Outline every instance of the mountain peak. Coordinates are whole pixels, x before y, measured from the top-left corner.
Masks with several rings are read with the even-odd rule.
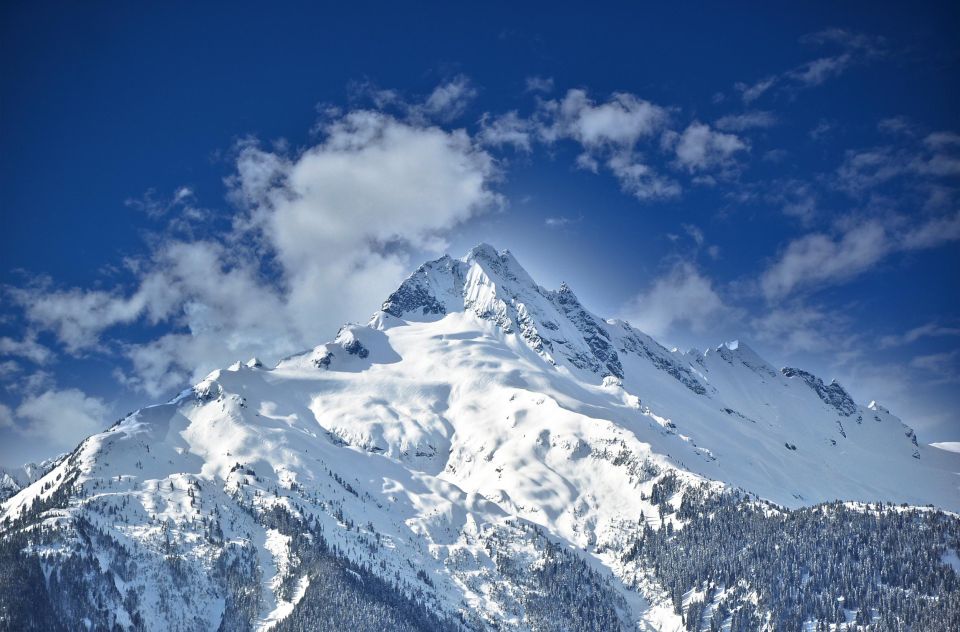
[[[857,412],[857,406],[850,395],[836,380],[832,380],[829,385],[825,384],[821,378],[807,371],[791,367],[783,367],[780,372],[787,378],[794,378],[798,377],[817,393],[820,398],[827,404],[837,409],[841,415],[849,417]]]
[[[508,251],[498,251],[495,247],[490,244],[485,242],[481,242],[472,248],[468,252],[460,261],[468,262],[472,260],[478,259],[490,261],[499,261],[502,254]]]
[[[744,341],[740,339],[736,339],[727,341],[718,346],[717,350],[720,351],[722,347],[736,355],[742,358],[758,359],[765,363],[766,363],[756,351]]]
[[[133,413],[30,480],[0,474],[0,525],[43,534],[34,565],[37,593],[6,583],[19,595],[45,594],[45,568],[60,568],[52,595],[74,614],[74,595],[90,595],[105,605],[89,611],[144,617],[146,629],[314,629],[317,604],[367,603],[370,596],[405,613],[413,602],[452,621],[462,613],[506,613],[472,629],[635,629],[609,625],[617,609],[664,599],[665,590],[636,595],[639,568],[624,551],[640,551],[637,525],[685,531],[699,526],[675,506],[679,496],[714,511],[724,489],[749,492],[749,520],[760,497],[790,508],[839,499],[958,506],[955,467],[928,451],[897,418],[856,406],[840,386],[794,368],[777,374],[742,341],[723,343],[702,355],[673,353],[624,321],[603,321],[583,307],[565,283],[553,292],[536,285],[510,253],[482,244],[459,260],[446,256],[423,264],[392,293],[368,325],[344,324],[333,340],[265,369],[255,360],[215,372],[173,401]],[[591,586],[612,586],[632,600],[613,602],[601,625],[581,625],[569,615],[541,626],[542,594],[579,594]],[[376,609],[377,625],[391,629],[460,630],[444,621],[426,627],[393,625]],[[538,609],[536,626],[514,626],[526,602]],[[124,627],[104,618],[86,626],[92,630]],[[585,575],[599,563],[604,576]]]
[[[500,298],[508,301],[517,296],[539,293],[540,289],[522,266],[508,250],[499,251],[491,244],[481,243],[472,248],[462,257],[456,260],[447,255],[423,264],[400,285],[383,303],[381,311],[400,318],[435,319],[453,311],[461,311],[471,306],[479,306],[483,309],[496,308],[489,302]]]
[[[606,322],[586,310],[565,282],[555,291],[546,290],[539,286],[508,250],[499,251],[490,244],[480,243],[459,260],[441,258],[420,266],[384,303],[381,311],[401,319],[418,321],[436,320],[454,312],[471,312],[481,319],[495,323],[505,334],[516,334],[532,349],[553,364],[565,364],[574,372],[584,371],[603,377],[607,375],[622,377],[622,368]]]
[[[771,376],[776,376],[777,373],[773,366],[771,365],[742,340],[733,340],[722,343],[715,348],[715,352],[728,363],[734,363],[735,360],[744,365],[754,372]]]
[[[406,321],[434,321],[456,312],[470,312],[481,319],[495,323],[505,334],[516,335],[534,351],[553,365],[566,365],[572,372],[624,378],[622,353],[638,354],[700,395],[706,392],[705,382],[692,373],[680,354],[671,354],[652,339],[623,322],[602,320],[586,309],[565,281],[553,292],[540,287],[508,250],[500,250],[482,241],[457,260],[447,255],[423,264],[389,296],[371,322],[377,327],[393,326],[397,321],[385,325],[384,314]],[[853,415],[857,408],[849,394],[836,382],[826,384],[819,378],[805,371],[788,367],[779,372],[741,339],[732,339],[696,356],[694,363],[711,362],[714,355],[725,363],[746,368],[764,379],[800,377],[824,401],[846,416]]]

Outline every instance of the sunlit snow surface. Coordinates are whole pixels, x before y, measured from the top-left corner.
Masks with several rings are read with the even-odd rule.
[[[483,543],[498,528],[510,533],[516,517],[541,525],[549,536],[581,549],[621,595],[633,621],[680,626],[678,616],[620,561],[619,546],[642,513],[656,521],[656,508],[643,498],[656,480],[643,471],[676,469],[688,481],[708,480],[740,488],[791,508],[830,500],[889,501],[960,510],[960,455],[946,446],[928,447],[882,405],[859,406],[845,400],[843,390],[806,374],[772,368],[742,342],[686,354],[670,351],[623,323],[603,321],[584,310],[568,287],[554,293],[538,287],[510,255],[479,246],[462,260],[442,259],[422,267],[367,325],[347,325],[332,342],[266,369],[254,361],[215,372],[168,404],[146,408],[83,443],[75,458],[90,495],[71,506],[132,547],[156,547],[165,528],[196,563],[190,567],[193,598],[168,620],[206,622],[215,630],[224,607],[203,571],[209,545],[194,535],[190,525],[216,507],[230,518],[222,521],[226,540],[255,542],[263,568],[261,628],[265,630],[292,610],[307,588],[308,579],[294,577],[294,590],[280,591],[289,563],[286,538],[233,509],[237,498],[258,506],[279,503],[318,518],[330,539],[355,560],[364,560],[363,540],[376,531],[388,551],[382,575],[414,579],[414,568],[424,568],[437,586],[438,607],[454,612],[466,606],[493,619],[511,621],[510,589],[492,590],[499,579]],[[3,504],[4,517],[14,517],[36,497],[51,494],[66,476],[65,460],[44,477]],[[335,506],[358,527],[351,533],[331,514]],[[146,609],[165,612],[157,586]],[[513,554],[520,556],[530,547],[518,534]]]

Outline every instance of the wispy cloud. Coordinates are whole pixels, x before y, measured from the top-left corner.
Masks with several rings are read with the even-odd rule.
[[[511,146],[517,150],[527,153],[531,153],[536,129],[532,121],[520,117],[516,110],[497,116],[486,113],[481,117],[478,137],[481,143],[488,146],[495,147]]]
[[[960,349],[954,349],[954,350],[916,356],[910,360],[910,366],[936,376],[935,378],[941,383],[951,383],[960,382],[960,375],[958,375],[958,365],[960,365]]]
[[[829,28],[802,36],[801,42],[819,49],[831,48],[836,52],[821,56],[779,73],[767,76],[753,83],[737,82],[734,87],[739,92],[744,103],[749,105],[775,88],[782,91],[793,92],[821,85],[829,80],[840,76],[853,67],[883,56],[886,52],[886,43],[882,38],[838,28]]]
[[[28,437],[42,439],[53,447],[62,450],[73,448],[84,438],[106,428],[109,424],[109,406],[100,399],[88,396],[78,389],[66,389],[62,390],[49,390],[40,394],[28,396],[16,409],[15,413],[7,407],[0,411],[0,426],[5,425],[12,427],[19,433]],[[14,423],[17,418],[21,423]]]
[[[602,164],[617,178],[623,191],[643,201],[674,197],[680,194],[682,188],[675,180],[658,172],[637,150],[638,141],[652,139],[667,126],[670,118],[670,110],[628,93],[615,93],[605,102],[598,103],[590,98],[583,89],[568,90],[562,100],[541,101],[537,116],[539,138],[549,144],[565,139],[573,140],[581,145],[585,151],[577,158],[577,166],[596,173]]]
[[[858,222],[836,236],[823,233],[810,233],[790,242],[778,258],[762,275],[760,285],[765,296],[772,300],[787,296],[795,290],[833,284],[854,278],[895,252],[933,248],[960,239],[960,212],[951,216],[928,220],[920,223],[904,223],[904,218],[870,219]]]
[[[690,262],[680,261],[673,264],[665,274],[657,278],[647,290],[635,296],[621,309],[621,316],[643,331],[655,336],[663,336],[669,334],[673,328],[683,325],[696,332],[704,332],[709,324],[714,325],[723,318],[731,316],[735,311],[724,302],[709,278]]]
[[[768,111],[757,110],[745,112],[740,114],[723,116],[715,122],[715,126],[720,130],[727,131],[740,132],[751,129],[763,129],[775,126],[778,122],[777,116]]]
[[[731,167],[734,163],[734,156],[749,149],[748,143],[736,135],[713,130],[709,125],[694,121],[681,133],[665,133],[663,144],[674,151],[676,164],[690,172]]]
[[[744,103],[749,104],[758,99],[777,84],[778,80],[777,76],[771,76],[762,79],[754,83],[750,84],[742,82],[737,82],[733,87],[739,92]]]
[[[34,332],[27,332],[23,338],[19,340],[6,336],[0,338],[0,356],[11,356],[24,358],[29,360],[36,364],[41,365],[49,363],[54,357],[54,353],[47,347],[39,343]],[[16,290],[11,290],[11,292],[16,292]]]
[[[459,74],[441,82],[426,94],[412,96],[398,90],[382,88],[369,80],[350,82],[349,87],[350,101],[356,104],[371,103],[376,110],[393,115],[408,122],[419,124],[433,122],[448,123],[463,116],[478,94],[478,89],[467,75]],[[337,106],[323,105],[318,108],[324,116],[316,131],[322,133],[328,121],[344,115],[342,109]]]
[[[621,147],[630,147],[643,137],[650,137],[664,127],[669,119],[669,110],[629,93],[614,93],[607,102],[598,103],[589,98],[585,90],[571,88],[561,100],[544,101],[541,106],[541,113],[545,122],[540,131],[542,137],[549,142],[564,138],[571,138],[592,149],[614,146]]]
[[[564,228],[570,225],[579,223],[583,221],[583,216],[581,214],[575,218],[564,216],[559,216],[549,217],[544,220],[544,224],[549,228],[559,229],[560,228]]]
[[[829,137],[835,130],[835,124],[827,119],[820,119],[815,126],[808,131],[807,135],[813,140],[818,142],[823,141]]]
[[[930,210],[954,206],[960,192],[955,180],[960,173],[960,136],[949,131],[938,131],[927,135],[918,141],[907,138],[905,142],[858,149],[850,149],[845,152],[843,160],[833,176],[833,183],[836,188],[855,198],[875,197],[878,192],[893,193],[902,198],[909,194],[925,196],[925,206]]]
[[[477,95],[477,91],[468,77],[464,75],[459,75],[450,80],[437,86],[429,95],[417,111],[425,115],[429,118],[433,118],[443,121],[449,121],[461,117],[469,105]]]
[[[758,340],[774,347],[784,354],[830,352],[834,358],[849,353],[856,345],[858,336],[850,332],[850,319],[844,316],[844,310],[831,309],[821,305],[809,304],[801,300],[792,300],[780,306],[755,313],[748,321],[749,330]]]
[[[553,91],[554,87],[554,79],[550,77],[532,76],[526,78],[525,83],[525,89],[527,92],[542,93],[549,93]]]
[[[924,338],[953,337],[960,336],[960,327],[946,326],[932,322],[911,329],[901,334],[896,334],[883,336],[880,340],[880,344],[881,348],[888,348],[908,345]]]

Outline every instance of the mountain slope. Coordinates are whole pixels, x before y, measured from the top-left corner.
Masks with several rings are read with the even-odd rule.
[[[743,343],[727,343],[704,353],[674,354],[624,322],[601,320],[584,309],[567,286],[553,293],[537,286],[509,253],[498,253],[488,246],[479,246],[460,262],[447,257],[423,266],[389,298],[372,325],[388,335],[406,361],[442,366],[463,355],[468,346],[450,340],[475,330],[478,340],[498,337],[520,357],[529,357],[531,350],[557,370],[545,371],[534,362],[520,371],[537,375],[536,391],[561,400],[557,405],[568,412],[609,421],[649,445],[658,454],[670,454],[673,463],[712,479],[724,481],[790,507],[839,498],[933,504],[953,509],[960,507],[956,478],[925,458],[931,449],[919,446],[913,431],[880,406],[858,407],[837,383],[825,387],[820,379],[797,369],[775,370]],[[471,366],[469,371],[498,382],[499,366],[490,371]]]
[[[880,405],[856,405],[842,387],[797,369],[775,370],[742,343],[728,343],[702,353],[673,353],[623,322],[602,320],[583,307],[568,286],[552,292],[538,286],[511,255],[481,244],[460,261],[447,257],[423,265],[392,294],[367,325],[346,325],[331,342],[267,368],[255,360],[217,371],[167,404],[144,408],[84,442],[45,475],[3,503],[2,524],[9,564],[20,565],[61,618],[96,629],[311,629],[299,622],[325,620],[344,629],[609,629],[682,625],[655,575],[626,552],[642,523],[680,528],[683,497],[738,488],[790,509],[832,500],[885,501],[960,510],[956,460],[919,444],[914,433]],[[353,620],[328,604],[330,595],[364,605]]]
[[[0,467],[0,502],[14,495],[40,478],[50,470],[62,456],[36,463],[29,463],[17,468],[6,468]]]

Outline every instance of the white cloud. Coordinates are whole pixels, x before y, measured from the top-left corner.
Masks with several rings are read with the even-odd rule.
[[[69,352],[75,353],[84,348],[94,346],[103,330],[115,324],[129,322],[139,316],[141,310],[122,297],[101,291],[86,291],[74,289],[47,293],[41,290],[29,290],[17,293],[17,299],[25,308],[28,318],[34,326],[53,330]]]
[[[195,204],[195,196],[193,190],[185,185],[174,190],[173,194],[167,199],[158,199],[156,190],[152,188],[147,190],[140,198],[129,198],[124,201],[126,206],[142,212],[151,217],[159,217],[183,207],[190,208]]]
[[[123,346],[131,362],[137,375],[129,383],[138,386],[152,396],[158,396],[188,381],[193,381],[213,369],[253,355],[262,355],[268,358],[293,352],[307,345],[308,338],[297,326],[297,322],[283,293],[262,277],[255,263],[255,254],[242,248],[238,253],[216,242],[171,242],[155,254],[152,271],[141,281],[142,285],[154,282],[161,284],[170,291],[175,307],[169,312],[174,324],[186,333],[171,333],[147,342]]]
[[[9,406],[8,406],[0,402],[0,429],[14,427],[13,413]]]
[[[793,241],[787,247],[778,261],[762,275],[761,284],[764,294],[771,299],[785,296],[796,288],[826,281],[832,282],[853,277],[874,264],[887,254],[889,248],[884,227],[876,221],[868,221],[852,229],[837,239],[821,233],[810,234]]]
[[[167,322],[188,332],[175,338],[183,343],[177,349],[163,343],[164,339],[124,346],[136,369],[143,369],[136,383],[153,396],[159,396],[167,389],[251,353],[273,347],[273,353],[289,353],[303,346],[304,340],[293,326],[284,298],[271,284],[260,277],[255,253],[239,246],[229,248],[217,242],[187,242],[172,240],[160,245],[145,264],[136,289],[127,295],[120,290],[111,292],[74,290],[63,291],[24,290],[21,295],[26,315],[32,324],[55,332],[68,351],[74,353],[101,348],[100,337],[112,326],[126,324],[142,319],[149,323]],[[165,350],[164,362],[147,365],[139,361],[146,353]],[[201,359],[199,349],[208,354]]]
[[[715,125],[719,130],[741,132],[749,129],[760,128],[770,128],[777,124],[777,117],[770,112],[757,110],[734,115],[729,115],[722,117],[716,121]]]
[[[530,121],[520,117],[516,111],[511,111],[499,116],[495,116],[485,113],[480,121],[480,131],[478,135],[479,141],[485,145],[497,147],[509,145],[520,151],[528,153],[532,150],[532,140],[533,127]]]
[[[681,226],[684,230],[691,238],[695,242],[698,247],[703,246],[705,242],[705,236],[702,230],[698,226],[690,224],[682,224]]]
[[[375,83],[368,79],[348,82],[348,97],[351,102],[356,103],[367,101],[379,109],[383,110],[392,106],[407,106],[405,100],[398,90],[382,88]],[[338,107],[320,103],[317,108],[322,111],[330,111],[331,107],[335,116],[339,113]]]
[[[439,128],[412,126],[376,112],[363,111],[351,113],[327,127],[327,140],[291,160],[253,147],[244,148],[238,160],[242,190],[246,190],[247,164],[279,164],[267,185],[245,200],[289,269],[316,261],[318,245],[347,252],[360,241],[371,240],[383,243],[399,239],[417,246],[435,245],[434,235],[495,204],[499,199],[488,187],[497,172],[492,156],[476,147],[464,131],[447,132]],[[326,261],[335,257],[320,255]]]
[[[741,93],[741,97],[745,104],[749,104],[757,99],[773,87],[778,81],[777,77],[771,76],[760,80],[753,84],[748,84],[741,82],[735,84],[735,89]]]
[[[718,131],[696,120],[681,133],[670,129],[671,110],[629,93],[617,92],[604,102],[593,100],[584,89],[569,89],[562,98],[538,101],[537,109],[532,118],[524,120],[513,111],[496,119],[487,115],[481,121],[480,137],[486,144],[494,146],[509,144],[523,151],[529,151],[534,138],[549,145],[562,140],[573,140],[584,150],[576,158],[576,167],[597,174],[603,166],[617,178],[623,191],[643,201],[677,197],[682,191],[680,183],[673,178],[660,174],[649,157],[644,155],[641,144],[660,138],[660,143],[651,148],[676,155],[672,165],[691,173],[693,184],[715,186],[719,178],[729,178],[736,174],[736,154],[749,150],[749,144],[737,135]],[[777,119],[769,112],[755,111],[720,119],[719,123],[728,129],[743,130],[773,125]],[[716,168],[718,174],[702,173]]]
[[[787,179],[783,180],[774,180],[769,183],[769,191],[764,194],[764,199],[768,202],[778,206],[784,215],[798,219],[805,224],[810,223],[817,214],[818,204],[817,194],[813,186],[807,182],[794,179]]]
[[[665,335],[678,325],[685,325],[695,332],[701,332],[730,311],[714,288],[711,280],[703,275],[691,263],[681,262],[674,265],[667,274],[657,279],[649,289],[633,298],[621,311],[624,318],[641,330],[655,337]]]
[[[379,111],[393,113],[411,123],[422,125],[432,122],[448,123],[462,117],[479,92],[468,76],[461,74],[440,83],[429,94],[412,97],[397,90],[381,88],[369,80],[350,82],[348,89],[351,103],[370,103]],[[322,104],[317,105],[323,119],[315,130],[322,131],[326,124],[343,116],[344,112],[340,107]]]
[[[845,154],[844,160],[837,171],[838,187],[852,195],[858,195],[877,187],[909,171],[912,160],[902,152],[895,152],[892,148],[886,147],[858,151],[848,150]]]
[[[956,377],[956,369],[958,358],[960,358],[960,348],[955,350],[917,356],[911,359],[910,366],[930,373],[940,374],[942,378],[948,381],[953,381]]]
[[[573,218],[565,216],[549,217],[545,219],[544,224],[549,228],[563,228],[567,226],[581,222],[583,220],[583,216],[581,215],[576,218]]]
[[[854,60],[853,56],[847,52],[841,55],[818,58],[790,72],[788,76],[802,84],[809,87],[820,85],[829,79],[839,76],[851,66]]]
[[[951,132],[936,132],[921,140],[914,134],[899,133],[900,144],[874,147],[847,151],[831,182],[835,188],[860,201],[869,201],[872,206],[884,205],[892,211],[897,204],[910,206],[930,214],[956,210],[960,195],[956,180],[960,173],[960,142],[955,142],[960,136]],[[952,232],[952,226],[945,225],[946,232]]]
[[[551,122],[541,128],[541,135],[548,143],[563,138],[570,138],[593,150],[608,146],[632,147],[640,138],[652,136],[666,124],[669,118],[668,110],[628,93],[614,93],[607,102],[598,104],[589,98],[584,90],[570,89],[561,101],[548,101],[541,104],[543,111],[548,114]]]
[[[491,187],[499,175],[495,160],[463,131],[448,131],[422,123],[405,122],[375,111],[354,111],[327,121],[319,144],[294,154],[264,149],[251,142],[242,143],[237,154],[235,175],[228,180],[232,199],[243,207],[232,233],[219,240],[191,241],[167,238],[155,245],[152,255],[140,263],[134,289],[97,290],[33,288],[14,291],[32,327],[52,331],[71,353],[102,348],[101,339],[110,327],[142,321],[172,325],[163,336],[147,342],[121,345],[135,372],[122,378],[155,397],[211,370],[255,354],[270,359],[329,340],[344,321],[366,318],[401,281],[408,270],[411,251],[435,253],[445,247],[444,234],[458,224],[502,202]]]
[[[497,171],[492,157],[474,145],[463,131],[447,132],[435,127],[413,127],[375,112],[356,112],[330,125],[326,141],[285,164],[279,178],[262,195],[250,198],[251,212],[281,262],[288,288],[288,304],[301,330],[318,336],[315,325],[321,312],[335,313],[338,318],[375,306],[372,301],[384,298],[400,280],[406,267],[404,257],[377,249],[376,244],[398,243],[415,249],[440,250],[444,245],[440,233],[500,202],[489,186]],[[263,162],[262,150],[248,148],[238,162]]]
[[[0,356],[13,356],[25,358],[37,364],[41,365],[50,362],[53,358],[53,352],[45,346],[39,343],[36,339],[36,334],[28,332],[22,340],[17,340],[5,336],[0,338]]]
[[[525,86],[526,92],[533,92],[548,93],[552,91],[554,87],[554,82],[553,78],[536,76],[526,77]]]
[[[23,394],[32,395],[40,392],[44,390],[48,390],[54,387],[55,381],[53,373],[43,369],[34,371],[23,378],[16,381],[10,390]]]
[[[960,336],[960,327],[950,327],[931,322],[909,330],[903,334],[883,336],[880,340],[880,346],[883,348],[895,347],[910,344],[923,338],[934,337]]]
[[[818,86],[832,78],[838,77],[852,67],[884,55],[885,42],[880,38],[837,28],[829,28],[801,37],[802,42],[818,47],[831,47],[838,51],[834,54],[823,56],[804,63],[790,70],[768,76],[752,84],[741,82],[735,84],[735,89],[740,92],[744,103],[749,104],[776,86],[782,90],[791,91]]]
[[[893,135],[900,135],[911,136],[914,132],[914,126],[909,119],[903,116],[895,116],[882,119],[878,123],[878,129],[882,132]]]
[[[816,125],[808,131],[808,136],[813,140],[818,142],[827,138],[835,129],[835,123],[825,119],[820,119]]]
[[[936,247],[945,243],[960,239],[960,211],[953,215],[936,218],[914,227],[907,231],[902,238],[902,248],[912,250]]]
[[[439,85],[430,93],[421,107],[421,111],[429,117],[442,121],[451,121],[461,116],[469,105],[477,95],[477,91],[467,77],[463,75],[459,75],[451,80]]]
[[[16,409],[16,417],[24,422],[17,427],[17,431],[28,437],[40,438],[59,449],[72,448],[84,438],[109,426],[108,414],[110,408],[99,398],[89,397],[79,390],[72,389],[52,390],[24,399]]]
[[[0,379],[5,379],[20,372],[22,367],[14,360],[8,360],[0,362]]]
[[[953,177],[960,176],[960,157],[943,153],[936,153],[922,160],[915,165],[915,169],[920,173],[926,175],[944,177]]]
[[[561,100],[540,101],[535,123],[539,140],[549,144],[564,139],[570,139],[580,144],[584,151],[575,159],[577,167],[597,174],[602,164],[618,179],[623,191],[643,201],[674,197],[680,194],[682,188],[675,180],[658,174],[635,148],[641,140],[653,138],[669,124],[669,110],[628,93],[614,93],[606,102],[598,103],[588,97],[586,90],[570,89]]]
[[[830,310],[819,307],[807,305],[800,301],[793,301],[787,305],[759,313],[750,320],[751,329],[756,339],[774,346],[783,353],[791,354],[801,352],[830,352],[834,358],[853,347],[854,338],[848,332],[848,322],[843,319],[842,310]]]
[[[763,293],[769,299],[779,299],[798,289],[840,282],[853,278],[871,268],[884,258],[895,252],[933,248],[960,239],[960,212],[952,216],[933,218],[918,224],[907,225],[905,218],[895,217],[884,220],[870,219],[855,224],[836,237],[821,233],[808,234],[789,243],[776,262],[763,273],[760,282]]]
[[[577,156],[575,163],[577,168],[596,174],[599,172],[600,164],[597,158],[586,152],[583,152]]]
[[[679,136],[674,133],[665,137],[665,143],[674,149],[677,164],[691,172],[729,165],[735,154],[748,149],[747,144],[736,135],[713,131],[709,125],[698,122],[692,122]]]
[[[947,148],[960,146],[960,134],[948,131],[940,131],[929,134],[924,140],[925,144],[932,149],[937,150]]]
[[[627,152],[612,155],[607,162],[607,166],[619,181],[623,191],[641,200],[663,199],[679,196],[681,192],[681,187],[676,181],[668,177],[662,176],[646,164],[640,162],[638,157]]]
[[[783,213],[789,216],[796,217],[806,222],[810,220],[816,211],[816,199],[811,195],[806,195],[792,201],[785,203],[782,208]]]
[[[781,148],[777,148],[766,151],[761,158],[766,162],[777,164],[782,162],[789,156],[789,152]]]
[[[801,42],[818,46],[826,46],[833,45],[850,51],[854,51],[868,57],[883,55],[886,44],[883,38],[836,27],[829,27],[816,32],[809,33],[801,37]]]

